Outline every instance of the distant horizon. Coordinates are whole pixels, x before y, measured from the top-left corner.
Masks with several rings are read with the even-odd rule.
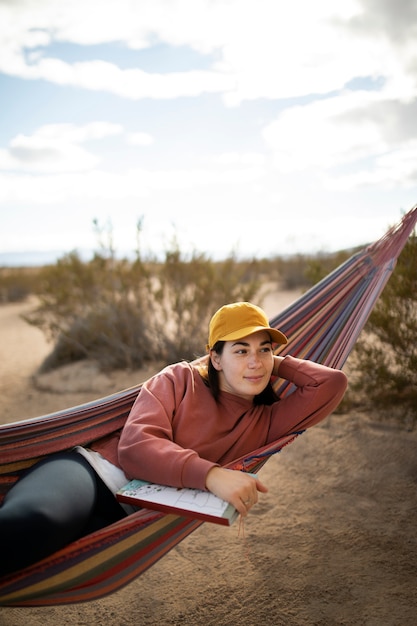
[[[55,264],[58,260],[71,252],[71,251],[48,250],[40,251],[33,250],[31,251],[17,251],[0,253],[0,267],[40,267],[44,265]]]
[[[75,249],[66,251],[51,250],[39,251],[17,251],[0,253],[0,269],[5,268],[31,268],[42,267],[46,265],[54,265],[60,259],[73,252],[77,253],[83,261],[88,262],[98,250],[79,250]],[[327,257],[341,253],[352,254],[357,250],[367,247],[371,242],[368,242],[361,245],[329,251],[303,252],[298,252],[283,254],[279,253],[261,256],[252,255],[236,257],[238,262],[254,259],[268,259],[281,258],[285,260],[297,257],[315,258],[316,257]],[[126,253],[115,251],[116,258],[121,259],[126,259],[133,258],[133,253],[126,252]],[[209,257],[215,262],[220,262],[232,256],[233,250],[228,255],[216,258]]]

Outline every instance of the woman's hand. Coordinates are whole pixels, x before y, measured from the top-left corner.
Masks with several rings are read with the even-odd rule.
[[[258,492],[266,493],[268,489],[260,480],[242,471],[232,470],[216,466],[210,469],[206,478],[206,488],[211,492],[222,499],[232,504],[239,512],[242,516],[246,516],[251,507],[258,502]]]

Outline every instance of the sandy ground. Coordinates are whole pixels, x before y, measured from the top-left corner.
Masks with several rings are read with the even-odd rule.
[[[130,585],[110,596],[91,603],[47,608],[0,608],[0,626],[52,626],[69,624],[91,626],[158,625],[215,626],[254,625],[289,626],[415,626],[417,622],[417,433],[380,425],[368,415],[355,413],[333,415],[323,424],[312,429],[269,461],[259,474],[270,489],[246,520],[243,536],[238,524],[228,528],[205,524]],[[33,384],[33,376],[49,348],[40,332],[24,323],[19,316],[30,308],[29,304],[0,306],[0,424],[35,416],[93,399],[144,380],[150,372],[124,372],[103,376],[90,364],[68,368]],[[269,297],[263,304],[271,316],[294,298],[293,294],[282,293]]]

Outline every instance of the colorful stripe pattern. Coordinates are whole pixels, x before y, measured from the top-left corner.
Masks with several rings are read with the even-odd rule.
[[[100,598],[126,585],[152,565],[203,523],[143,509],[112,525],[79,540],[29,568],[0,580],[0,606],[44,606],[81,602]],[[398,257],[417,221],[417,205],[406,215],[398,226],[391,228],[383,238],[351,258],[270,322],[286,333],[290,340],[280,354],[290,353],[338,368],[342,367],[395,266]],[[90,443],[121,428],[140,389],[140,385],[106,397],[69,409],[30,420],[0,426],[0,500],[23,470],[44,456],[56,451]],[[231,467],[248,471],[257,471],[270,457],[296,438],[301,433],[293,433],[236,461]],[[277,391],[282,394],[291,393],[291,386],[277,382]]]

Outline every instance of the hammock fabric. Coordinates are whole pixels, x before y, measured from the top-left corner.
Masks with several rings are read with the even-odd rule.
[[[34,565],[0,580],[0,606],[41,606],[65,604],[98,599],[131,582],[203,523],[188,519],[142,509],[118,522],[82,538]],[[289,343],[278,352],[309,359],[340,369],[345,362],[396,264],[397,259],[417,221],[417,205],[397,225],[391,228],[381,239],[354,255],[272,320],[271,325],[280,329],[289,337]],[[86,445],[121,428],[140,389],[140,385],[92,402],[37,418],[0,426],[0,500],[25,469],[46,455],[78,445]],[[230,467],[247,471],[258,471],[266,460],[296,438],[301,433],[293,433],[236,461]],[[282,396],[292,392],[291,384],[278,380],[275,388]]]

